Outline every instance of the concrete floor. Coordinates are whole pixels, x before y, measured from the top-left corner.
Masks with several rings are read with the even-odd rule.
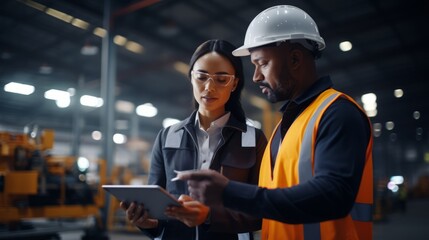
[[[398,211],[388,214],[383,221],[375,222],[374,225],[374,236],[373,240],[402,240],[406,239],[413,240],[425,240],[429,239],[429,199],[421,199],[417,200],[412,200],[408,202],[406,211],[402,212]],[[115,231],[107,232],[108,240],[148,240],[148,238],[138,232]],[[83,231],[77,230],[72,231],[65,231],[59,233],[61,240],[80,240],[84,233]],[[6,238],[2,237],[2,233],[0,230],[0,239],[17,239],[15,238]],[[257,239],[259,239],[258,235],[257,233]]]

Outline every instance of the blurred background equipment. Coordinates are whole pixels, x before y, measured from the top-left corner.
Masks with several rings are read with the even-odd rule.
[[[93,217],[95,224],[82,224],[72,229],[83,229],[92,234],[90,238],[95,239],[93,228],[102,229],[99,210],[104,204],[104,193],[100,187],[105,181],[106,169],[104,160],[98,160],[98,182],[88,182],[86,175],[89,165],[88,159],[71,156],[53,156],[48,152],[53,148],[54,138],[54,130],[45,129],[39,135],[37,127],[32,131],[24,133],[0,132],[0,222],[1,226],[0,239],[13,237],[15,239],[21,238],[30,239],[33,235],[39,240],[41,236],[56,236],[61,230],[69,230],[72,220]],[[38,228],[40,221],[34,224],[30,221],[41,218],[57,221],[52,227]],[[60,219],[66,220],[68,224],[57,226]]]

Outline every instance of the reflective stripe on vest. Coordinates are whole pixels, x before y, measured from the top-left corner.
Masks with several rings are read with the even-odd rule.
[[[302,142],[300,152],[298,169],[299,173],[299,183],[305,182],[309,180],[313,177],[312,164],[311,158],[312,148],[313,130],[315,126],[316,121],[321,112],[327,105],[330,102],[338,95],[338,93],[332,95],[325,99],[315,112],[307,125]],[[303,224],[304,240],[321,240],[320,223],[313,223],[311,224]]]
[[[165,143],[165,147],[170,148],[179,148],[181,144],[183,134],[184,130],[183,129],[177,130],[176,126],[171,126],[173,127],[170,127],[167,134]],[[256,147],[256,139],[255,128],[250,126],[245,126],[247,127],[247,131],[246,132],[242,132],[241,147]]]
[[[299,182],[301,183],[305,182],[309,180],[313,177],[313,171],[311,153],[312,155],[312,147],[313,133],[316,122],[322,110],[334,99],[340,94],[337,93],[330,96],[322,102],[322,104],[318,107],[313,115],[307,124],[301,144],[301,148],[298,162]],[[372,220],[372,205],[370,204],[359,203],[355,202],[350,214],[353,220],[360,221],[368,222]],[[320,240],[321,236],[320,223],[314,223],[310,224],[303,224],[304,232],[304,240]]]

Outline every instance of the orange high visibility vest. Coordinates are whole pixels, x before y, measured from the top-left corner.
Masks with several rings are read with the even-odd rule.
[[[284,188],[291,187],[308,180],[312,178],[314,173],[314,160],[315,143],[319,124],[324,112],[338,97],[345,97],[358,106],[361,111],[363,111],[357,103],[351,97],[332,89],[328,89],[319,95],[316,100],[307,107],[297,118],[290,127],[283,140],[286,144],[281,144],[276,159],[275,165],[273,171],[271,168],[271,143],[275,134],[275,130],[272,135],[264,154],[261,165],[259,182],[259,186],[269,188]],[[373,186],[372,147],[372,136],[366,151],[366,160],[360,185],[353,209],[346,217],[339,219],[310,224],[288,224],[268,219],[263,219],[261,239],[266,240],[314,240],[372,240],[372,220]]]

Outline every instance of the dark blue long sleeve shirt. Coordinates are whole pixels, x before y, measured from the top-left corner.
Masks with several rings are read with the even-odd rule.
[[[367,148],[371,135],[371,130],[369,122],[365,114],[360,111],[353,103],[344,98],[339,98],[326,111],[322,117],[316,139],[314,177],[308,181],[289,188],[268,189],[246,184],[230,181],[223,194],[224,205],[235,210],[242,211],[255,216],[271,219],[287,223],[306,223],[317,222],[344,217],[349,213],[354,203],[359,187],[365,162]],[[332,87],[332,83],[329,77],[320,78],[309,90],[293,101],[300,105],[312,100],[325,90]]]

